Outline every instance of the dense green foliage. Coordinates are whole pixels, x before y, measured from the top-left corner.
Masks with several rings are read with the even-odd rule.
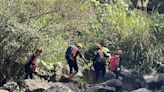
[[[139,72],[143,72],[143,70],[149,71],[155,69],[164,62],[164,30],[164,19],[159,15],[149,15],[146,13],[135,9],[131,11],[128,7],[128,4],[123,1],[125,0],[119,0],[111,5],[107,4],[103,4],[96,0],[0,0],[0,48],[1,46],[0,64],[3,65],[3,62],[18,62],[25,63],[24,57],[26,57],[26,53],[31,51],[36,48],[43,48],[44,52],[41,58],[48,63],[49,62],[66,62],[64,57],[67,46],[71,43],[76,42],[81,42],[84,46],[84,50],[86,54],[87,59],[90,59],[91,54],[94,48],[94,43],[98,42],[107,47],[110,48],[112,54],[118,49],[123,49],[124,52],[123,57],[123,65],[127,68],[132,68]]]

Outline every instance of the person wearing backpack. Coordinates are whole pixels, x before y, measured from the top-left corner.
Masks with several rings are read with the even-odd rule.
[[[96,75],[95,78],[97,80],[101,79],[100,78],[101,75],[103,79],[105,76],[106,68],[105,67],[106,61],[105,63],[105,58],[103,57],[105,57],[104,53],[101,49],[101,45],[100,44],[96,44],[96,49],[98,49],[94,52],[94,56],[92,60],[93,61],[93,65],[95,72]]]
[[[25,79],[28,79],[29,76],[31,80],[32,78],[33,80],[33,74],[36,73],[36,59],[39,55],[40,57],[41,52],[42,54],[42,49],[36,49],[36,51],[29,56],[27,61],[25,65],[24,64],[25,74]]]
[[[118,79],[120,75],[121,67],[120,62],[121,64],[121,58],[122,50],[118,50],[118,52],[114,55],[112,57],[109,62],[109,65],[107,66],[109,66],[111,71],[115,74],[115,78]]]
[[[65,57],[69,65],[70,71],[68,79],[69,78],[72,82],[72,78],[78,73],[78,67],[76,59],[78,55],[84,60],[85,63],[86,61],[86,60],[82,53],[82,44],[80,43],[75,44],[77,45],[72,45],[68,46]]]

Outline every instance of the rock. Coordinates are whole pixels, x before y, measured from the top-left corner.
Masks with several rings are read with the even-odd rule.
[[[16,90],[19,90],[19,87],[17,83],[15,82],[7,82],[7,83],[3,85],[3,89],[10,91],[14,92],[12,91]]]
[[[98,86],[94,86],[89,88],[84,92],[116,92],[115,88],[113,87],[108,87]]]
[[[0,92],[10,92],[8,90],[4,90],[0,89]]]
[[[61,83],[54,83],[56,84],[52,84],[54,85],[48,89],[42,92],[76,92],[74,91],[67,86]]]
[[[35,80],[29,79],[26,80],[22,81],[22,83],[20,83],[20,85],[24,92],[25,91],[30,91],[31,92],[32,91],[37,92],[36,90],[41,90],[39,91],[38,92],[40,92],[42,90],[42,91],[47,89],[51,87],[50,83],[49,85],[48,82],[43,82]],[[25,88],[25,89],[24,90],[24,88]]]
[[[57,82],[62,76],[64,74],[62,73],[64,66],[63,68],[63,63],[62,62],[58,62],[56,67],[55,70],[56,72],[55,73]]]
[[[162,92],[164,92],[164,84],[160,89]]]
[[[93,69],[86,69],[82,72],[84,81],[88,82],[86,83],[92,83],[90,84],[95,83],[95,73]]]
[[[139,88],[145,88],[147,84],[146,80],[141,76],[137,75],[138,74],[128,73],[123,73],[122,76],[123,76],[123,80],[122,81],[123,85],[122,89],[125,90],[130,91],[135,90]]]
[[[66,87],[67,86],[72,90],[76,92],[81,92],[79,88],[73,83],[65,83]]]
[[[108,69],[106,69],[106,80],[114,79],[114,73]]]
[[[59,82],[68,83],[70,82],[70,79],[68,79],[68,76],[64,76],[64,75],[60,78]]]
[[[123,90],[118,91],[121,92],[128,92],[130,91]]]
[[[150,81],[148,84],[149,89],[152,90],[160,90],[161,88],[164,84],[164,74],[159,74],[157,80]]]
[[[118,79],[112,79],[108,81],[107,81],[101,84],[104,86],[106,86],[115,87],[118,92],[119,89],[120,91],[123,85],[122,81]]]
[[[159,81],[164,82],[164,74],[159,74],[157,81]]]
[[[145,88],[141,88],[136,90],[130,91],[133,92],[151,92],[151,91]]]
[[[158,81],[152,81],[148,83],[148,86],[149,90],[160,90],[161,86],[162,86],[162,82]]]

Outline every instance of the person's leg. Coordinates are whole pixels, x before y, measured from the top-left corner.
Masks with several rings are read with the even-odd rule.
[[[102,77],[103,79],[105,77],[106,69],[104,63],[101,67]]]
[[[28,64],[25,64],[24,66],[25,78],[26,79],[28,79],[29,73],[29,68]]]
[[[120,75],[120,71],[115,71],[115,78],[118,79]]]
[[[25,79],[28,79],[28,75],[30,74],[26,73],[25,74]]]
[[[67,59],[67,60],[69,67],[69,78],[71,75],[73,70],[71,69],[73,68],[72,65],[71,61],[72,63],[71,59]]]
[[[33,72],[31,72],[29,73],[30,79],[33,79]]]
[[[95,71],[96,77],[95,75],[97,81],[98,79],[99,81],[100,73],[100,66],[99,65],[95,65]]]
[[[78,66],[76,61],[73,61],[73,67],[71,68],[73,68],[75,72],[72,72],[72,76],[71,74],[70,79],[71,81],[72,79],[78,72]]]

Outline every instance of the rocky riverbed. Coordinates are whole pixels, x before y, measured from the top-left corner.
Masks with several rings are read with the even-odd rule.
[[[146,78],[139,76],[136,75],[132,73],[124,73],[122,79],[110,79],[104,82],[96,84],[87,84],[80,87],[75,83],[71,82],[66,83],[62,82],[54,82],[42,80],[30,80],[32,79],[23,80],[15,82],[10,80],[10,81],[7,82],[0,87],[0,92],[164,92],[164,74],[159,74],[155,76],[151,76],[153,77],[149,79],[147,75]]]

